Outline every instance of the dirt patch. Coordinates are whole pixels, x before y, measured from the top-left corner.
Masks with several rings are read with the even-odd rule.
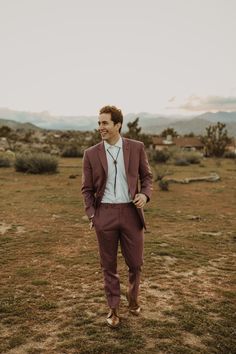
[[[198,166],[172,167],[177,179],[195,175],[206,175],[213,171],[221,175],[221,181],[210,184],[204,182],[186,185],[170,185],[170,192],[161,192],[155,183],[152,201],[146,208],[148,230],[145,234],[145,260],[140,291],[140,302],[142,309],[140,317],[134,317],[129,314],[125,297],[127,282],[127,267],[119,254],[119,269],[122,292],[120,311],[123,324],[119,330],[113,331],[105,326],[107,306],[103,290],[103,278],[100,266],[95,233],[89,230],[87,219],[84,215],[83,202],[80,193],[81,169],[81,159],[61,159],[59,174],[50,176],[24,175],[5,168],[0,169],[1,180],[0,229],[0,353],[59,353],[91,353],[107,354],[128,353],[134,354],[159,353],[233,353],[236,349],[235,337],[236,313],[235,285],[236,225],[236,185],[232,174],[236,169],[234,162],[225,160],[218,167],[213,160],[206,160],[202,169]],[[69,179],[70,174],[77,175],[76,179]]]

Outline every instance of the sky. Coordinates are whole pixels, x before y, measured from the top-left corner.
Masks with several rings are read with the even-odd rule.
[[[235,43],[236,23],[235,19],[236,7],[236,0],[95,0],[0,0],[0,107],[36,112],[46,111],[53,115],[96,115],[102,106],[109,104],[118,106],[125,114],[143,112],[171,114],[188,114],[222,110],[229,111],[236,110],[236,47]]]

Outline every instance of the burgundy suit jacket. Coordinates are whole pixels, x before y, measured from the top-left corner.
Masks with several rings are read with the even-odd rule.
[[[86,213],[89,218],[96,213],[94,212],[101,202],[105,190],[108,168],[106,154],[103,141],[89,148],[84,152],[83,163],[82,186],[81,190],[84,198],[85,209]],[[125,168],[129,191],[133,200],[136,193],[142,193],[146,195],[149,201],[151,196],[152,184],[152,175],[143,143],[138,141],[125,138],[122,138],[123,142],[123,151]],[[143,209],[136,209],[145,228],[145,223]]]

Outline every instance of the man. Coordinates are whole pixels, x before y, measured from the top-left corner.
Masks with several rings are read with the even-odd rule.
[[[107,324],[111,327],[117,327],[120,322],[118,310],[120,299],[120,284],[117,272],[117,255],[119,241],[122,253],[129,270],[129,285],[126,296],[129,304],[129,311],[136,316],[141,312],[138,300],[141,267],[143,263],[143,248],[145,221],[144,220],[143,207],[150,198],[151,192],[152,176],[143,143],[138,141],[122,138],[120,134],[123,121],[122,111],[114,106],[104,106],[100,111],[98,125],[102,140],[99,144],[91,147],[85,151],[83,161],[82,193],[84,198],[85,209],[90,221],[90,229],[94,226],[98,241],[100,260],[104,275],[104,288],[110,310],[106,320]]]

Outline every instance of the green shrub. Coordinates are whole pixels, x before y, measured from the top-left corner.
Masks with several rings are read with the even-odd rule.
[[[185,155],[187,156],[185,157],[187,161],[191,164],[200,164],[201,160],[201,155],[195,152],[189,152]]]
[[[170,157],[170,155],[168,151],[166,150],[156,150],[153,154],[153,160],[158,163],[165,163]]]
[[[187,161],[187,160],[186,158],[176,158],[174,162],[175,165],[178,166],[187,166],[191,164]]]
[[[10,167],[11,165],[10,159],[7,157],[3,155],[2,157],[0,154],[0,168],[3,167]]]
[[[168,191],[169,189],[169,182],[166,180],[161,179],[158,184],[160,189],[163,191]]]
[[[162,180],[165,176],[169,176],[173,174],[173,171],[168,168],[167,165],[161,165],[161,166],[156,164],[152,164],[152,169],[153,177],[154,181],[158,181]]]
[[[191,151],[175,151],[173,154],[173,158],[175,165],[184,166],[186,166],[190,164],[200,164],[201,160],[202,157],[200,153]]]
[[[32,173],[33,174],[55,173],[57,172],[58,164],[58,160],[54,157],[48,154],[40,153],[32,153],[28,154],[24,153],[26,154],[21,154],[16,156],[15,165],[15,170],[18,172]]]
[[[216,157],[215,156],[214,161],[215,163],[218,168],[222,166],[222,162],[220,158]]]
[[[64,157],[83,157],[83,153],[77,146],[73,146],[73,145],[71,146],[66,146],[63,150],[61,156]]]
[[[224,153],[224,156],[225,158],[236,159],[236,153],[232,151],[228,151]]]

